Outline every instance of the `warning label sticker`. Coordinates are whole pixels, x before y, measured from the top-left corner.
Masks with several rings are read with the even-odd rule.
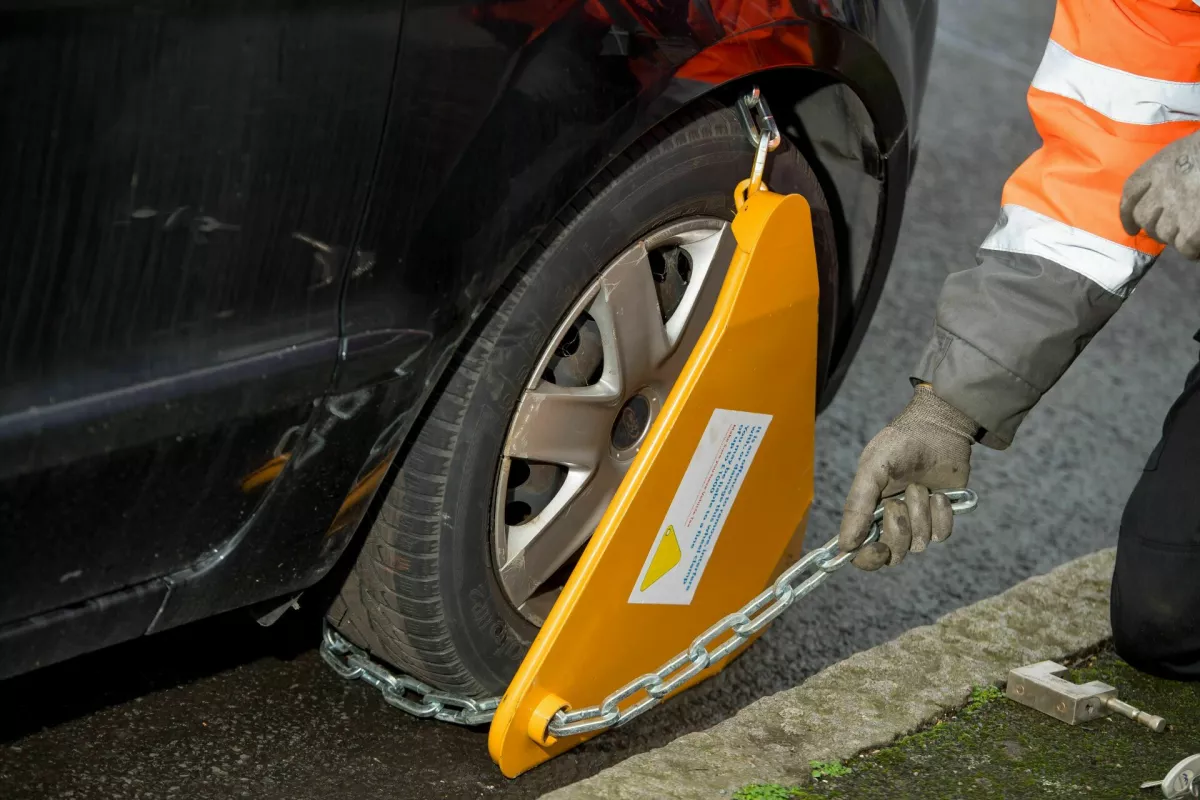
[[[629,597],[629,603],[686,605],[690,604],[724,524],[771,420],[771,415],[721,409],[716,409],[699,442]]]

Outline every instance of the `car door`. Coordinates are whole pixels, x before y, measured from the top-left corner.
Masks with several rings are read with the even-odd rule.
[[[0,595],[0,624],[169,574],[214,554],[250,520],[277,472],[286,468],[287,443],[308,421],[316,400],[328,389],[338,355],[339,289],[367,194],[386,110],[400,20],[398,2],[374,9],[336,4],[246,2],[147,4],[129,3],[27,3],[0,13],[0,82],[5,95],[0,124]]]

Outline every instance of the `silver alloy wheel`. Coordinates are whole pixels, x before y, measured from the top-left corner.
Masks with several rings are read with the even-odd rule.
[[[713,263],[727,221],[710,217],[690,217],[656,229],[609,264],[577,300],[539,358],[510,425],[501,461],[494,501],[493,554],[500,581],[510,603],[533,625],[543,622],[602,515],[710,317],[729,263]]]

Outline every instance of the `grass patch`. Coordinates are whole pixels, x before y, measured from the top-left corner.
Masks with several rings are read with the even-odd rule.
[[[836,761],[820,762],[822,761],[810,761],[811,775],[814,780],[838,777],[842,777],[850,774],[851,770],[840,762]]]
[[[968,714],[976,713],[989,703],[995,700],[1005,697],[1004,691],[998,687],[989,685],[985,686],[974,687],[971,691],[968,702],[962,712]]]
[[[1090,800],[1127,800],[1141,798],[1140,782],[1162,778],[1175,763],[1200,749],[1200,684],[1165,681],[1139,673],[1120,660],[1109,648],[1074,663],[1068,677],[1077,684],[1097,679],[1116,686],[1122,699],[1168,720],[1168,730],[1160,735],[1117,715],[1075,727],[1008,700],[997,686],[975,687],[962,709],[887,747],[841,762],[811,762],[813,782],[803,788],[768,785],[745,787],[735,800],[797,800],[883,798],[1007,798],[1086,797]]]
[[[733,796],[733,800],[801,800],[813,797],[810,793],[795,787],[787,787],[777,784],[754,784],[739,789]]]

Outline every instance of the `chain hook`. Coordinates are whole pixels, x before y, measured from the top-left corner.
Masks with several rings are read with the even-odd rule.
[[[737,107],[746,135],[751,146],[758,148],[763,133],[769,134],[768,149],[773,152],[780,144],[782,140],[781,134],[773,114],[765,98],[758,86],[753,86],[751,91],[739,97],[737,103]],[[756,111],[761,123],[755,122]]]
[[[750,178],[739,182],[734,192],[735,206],[739,212],[753,192],[768,190],[763,180],[767,154],[777,148],[783,139],[765,98],[758,87],[754,86],[750,92],[738,98],[737,106],[745,132],[755,150],[755,155]],[[756,115],[760,118],[761,124],[755,122]]]

